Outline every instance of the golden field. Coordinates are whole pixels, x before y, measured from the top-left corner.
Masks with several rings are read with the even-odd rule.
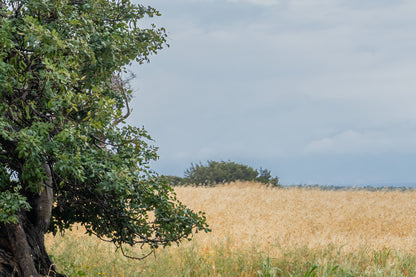
[[[184,243],[178,247],[157,250],[156,257],[150,257],[141,262],[129,260],[114,252],[115,247],[83,234],[83,228],[76,228],[62,237],[47,237],[47,246],[59,268],[63,268],[69,276],[268,276],[416,276],[416,191],[369,191],[361,190],[329,191],[293,188],[286,189],[270,188],[260,184],[238,182],[222,186],[212,187],[180,187],[174,188],[179,200],[192,209],[205,211],[212,233],[197,233],[192,241]],[[130,251],[138,253],[138,248]]]
[[[220,241],[227,237],[231,237],[238,245],[258,243],[265,247],[275,244],[287,246],[307,246],[311,248],[323,246],[330,244],[343,245],[345,250],[354,251],[363,246],[373,249],[379,249],[392,247],[399,249],[416,253],[416,191],[366,191],[362,190],[334,191],[324,191],[316,189],[280,189],[268,188],[263,185],[248,183],[235,183],[226,186],[202,188],[198,187],[180,187],[175,190],[180,200],[194,210],[201,210],[206,212],[208,221],[213,232],[198,238],[208,243],[214,241]]]

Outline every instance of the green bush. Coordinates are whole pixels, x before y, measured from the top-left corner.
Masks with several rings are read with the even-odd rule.
[[[177,186],[186,185],[186,181],[185,178],[179,177],[177,176],[167,175],[162,176],[166,179],[168,184],[172,186]]]
[[[207,166],[201,163],[197,164],[192,164],[190,168],[185,171],[185,177],[183,178],[172,176],[166,176],[170,182],[171,185],[181,185],[192,184],[206,186],[237,181],[253,181],[275,186],[280,186],[278,177],[271,177],[271,171],[264,169],[256,170],[249,166],[228,161],[228,162],[220,161],[222,162],[208,161]]]

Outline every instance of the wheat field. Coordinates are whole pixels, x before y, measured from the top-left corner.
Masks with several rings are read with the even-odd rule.
[[[280,189],[268,188],[263,185],[239,182],[224,186],[203,188],[199,187],[182,187],[175,189],[179,199],[193,209],[206,211],[208,221],[213,232],[199,238],[208,242],[223,240],[226,236],[234,239],[238,245],[258,243],[265,247],[275,244],[289,246],[304,245],[312,248],[330,244],[344,245],[344,250],[355,251],[364,245],[372,249],[379,249],[390,247],[416,253],[416,191],[370,191],[358,190],[336,191],[324,191],[317,189]]]
[[[118,253],[114,254],[114,247],[84,235],[82,228],[76,228],[62,237],[47,237],[47,247],[56,259],[58,267],[64,268],[69,276],[173,276],[416,276],[416,243],[416,191],[371,191],[359,190],[329,191],[293,188],[286,189],[270,188],[259,184],[244,182],[237,182],[222,186],[212,187],[180,187],[174,188],[179,200],[192,209],[204,211],[212,232],[195,234],[192,242],[185,242],[181,246],[158,250],[155,258],[150,258],[138,263],[127,260]]]

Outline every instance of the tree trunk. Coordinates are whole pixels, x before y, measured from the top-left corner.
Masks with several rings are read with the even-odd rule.
[[[55,266],[46,251],[44,243],[44,235],[48,228],[51,216],[53,201],[52,179],[50,167],[45,163],[43,167],[47,174],[48,178],[40,192],[36,194],[29,194],[27,197],[32,208],[29,212],[23,211],[19,216],[17,224],[6,224],[0,225],[0,277],[32,277],[51,276],[62,277],[63,275],[56,272]]]
[[[10,224],[1,226],[0,231],[0,277],[4,276],[17,277],[27,277],[31,276],[35,277],[46,276],[65,276],[56,272],[55,266],[46,251],[44,243],[44,233],[40,230],[31,224],[27,217],[21,216],[18,224]]]

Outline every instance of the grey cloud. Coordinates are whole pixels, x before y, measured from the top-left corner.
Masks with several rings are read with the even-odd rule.
[[[415,96],[416,82],[413,75],[416,70],[415,38],[412,31],[416,25],[416,19],[413,14],[416,2],[406,1],[373,1],[369,3],[327,0],[277,1],[279,5],[267,6],[261,1],[238,2],[220,1],[147,1],[165,14],[156,22],[168,29],[171,47],[163,51],[147,65],[131,67],[139,77],[132,83],[137,95],[134,100],[134,112],[131,121],[148,129],[160,147],[161,159],[157,166],[165,173],[180,173],[192,162],[214,159],[235,159],[267,166],[279,175],[283,174],[285,182],[330,180],[336,182],[336,173],[347,183],[349,174],[341,165],[348,164],[354,173],[351,179],[375,180],[376,167],[368,174],[354,167],[354,163],[347,162],[346,153],[352,153],[362,168],[366,163],[362,153],[382,159],[416,149],[416,139],[412,127],[416,122]],[[336,164],[338,159],[340,166],[334,169],[331,177],[325,177],[325,165]],[[312,174],[304,160],[314,162],[322,164],[313,167],[317,172]],[[407,177],[397,168],[397,178],[404,181]],[[388,163],[379,162],[379,168],[382,173]],[[384,180],[395,179],[393,174]]]

